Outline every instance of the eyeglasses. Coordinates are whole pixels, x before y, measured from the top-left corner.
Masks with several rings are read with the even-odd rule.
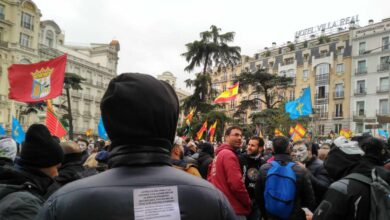
[[[230,134],[230,136],[241,137],[244,135],[237,133],[234,134]]]

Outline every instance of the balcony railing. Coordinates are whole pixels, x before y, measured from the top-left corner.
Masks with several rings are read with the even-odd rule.
[[[363,68],[359,68],[355,69],[355,75],[358,76],[367,74],[367,67],[361,67]]]
[[[376,115],[385,116],[389,115],[389,110],[387,109],[383,109],[381,110],[376,110]]]
[[[4,48],[8,48],[8,42],[2,41],[0,41],[0,47]]]
[[[338,91],[333,93],[333,98],[336,99],[343,99],[344,97],[344,91]]]
[[[354,91],[354,95],[357,96],[366,95],[367,91],[366,92],[366,88],[359,88],[361,89],[357,89]]]
[[[364,54],[366,50],[365,49],[361,49],[360,51],[359,49],[359,55],[360,55]]]
[[[333,112],[333,118],[336,119],[342,119],[343,117],[343,112],[339,112],[335,111],[337,112]]]
[[[328,112],[319,112],[315,114],[316,117],[320,119],[327,119],[328,117]]]
[[[362,118],[366,117],[366,115],[364,109],[360,109],[362,110],[354,111],[353,114],[353,118]]]
[[[72,96],[74,97],[81,98],[82,94],[77,92],[72,92]]]
[[[289,84],[290,85],[296,85],[296,79],[295,76]]]
[[[381,63],[383,64],[378,65],[377,71],[379,72],[384,71],[389,71],[390,69],[390,64],[386,63]]]
[[[381,87],[377,87],[376,92],[379,93],[385,93],[389,92],[389,87],[387,86],[379,86]]]
[[[84,99],[88,100],[92,100],[93,102],[94,98],[92,95],[84,94],[83,98],[84,96]]]
[[[329,79],[329,74],[323,74],[319,75],[316,75],[316,79],[317,83],[319,81],[328,81]]]
[[[96,86],[99,87],[103,88],[104,87],[104,83],[102,82],[96,82]]]

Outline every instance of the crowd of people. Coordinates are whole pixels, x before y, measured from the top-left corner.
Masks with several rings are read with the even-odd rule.
[[[269,142],[260,137],[244,137],[240,126],[232,126],[226,129],[222,143],[211,143],[202,140],[182,139],[175,134],[179,113],[178,98],[170,85],[147,75],[134,73],[126,73],[118,76],[111,81],[101,101],[102,118],[110,141],[99,140],[91,141],[79,137],[75,140],[62,141],[52,135],[43,124],[33,124],[27,129],[25,141],[19,147],[10,137],[0,137],[0,219],[8,220],[29,219],[168,219],[208,219],[212,220],[237,219],[259,220],[264,219],[338,219],[351,220],[390,219],[390,163],[389,144],[383,140],[369,135],[355,136],[351,140],[341,136],[330,142],[318,143],[302,140],[294,142],[280,135]]]

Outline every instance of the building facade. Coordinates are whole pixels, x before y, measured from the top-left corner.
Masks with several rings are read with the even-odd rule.
[[[64,33],[54,21],[40,21],[41,13],[35,4],[31,1],[0,1],[0,73],[0,123],[4,124],[7,130],[11,130],[11,117],[14,116],[19,119],[22,125],[26,129],[31,123],[38,122],[43,123],[46,116],[45,112],[38,112],[38,114],[23,114],[26,108],[26,104],[8,100],[8,87],[7,68],[14,63],[34,63],[43,60],[48,60],[66,53],[68,56],[66,68],[66,72],[74,73],[86,79],[81,85],[82,90],[70,90],[74,130],[74,134],[83,134],[90,128],[97,134],[97,127],[100,117],[100,101],[107,87],[110,80],[115,77],[117,73],[118,55],[120,48],[119,42],[114,40],[107,44],[73,45],[66,45]],[[61,104],[67,106],[65,91],[64,89],[63,95],[53,100],[54,104]],[[57,113],[60,117],[68,112],[61,109],[57,109]]]
[[[385,19],[375,24],[371,19],[368,25],[354,30],[351,34],[352,44],[352,65],[353,73],[351,79],[351,103],[350,107],[353,115],[353,119],[351,123],[351,129],[356,133],[361,133],[381,128],[388,129],[387,124],[379,124],[377,120],[377,116],[389,115],[389,89],[390,65],[389,61],[390,53],[390,19]]]

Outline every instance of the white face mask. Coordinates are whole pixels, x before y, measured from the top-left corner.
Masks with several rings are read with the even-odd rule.
[[[87,148],[87,147],[86,143],[82,141],[79,141],[77,142],[81,150],[81,151],[85,151]]]
[[[304,162],[307,160],[308,156],[308,151],[305,145],[303,144],[299,145],[295,145],[293,148],[293,154],[292,152],[294,158],[293,158],[295,161]]]

